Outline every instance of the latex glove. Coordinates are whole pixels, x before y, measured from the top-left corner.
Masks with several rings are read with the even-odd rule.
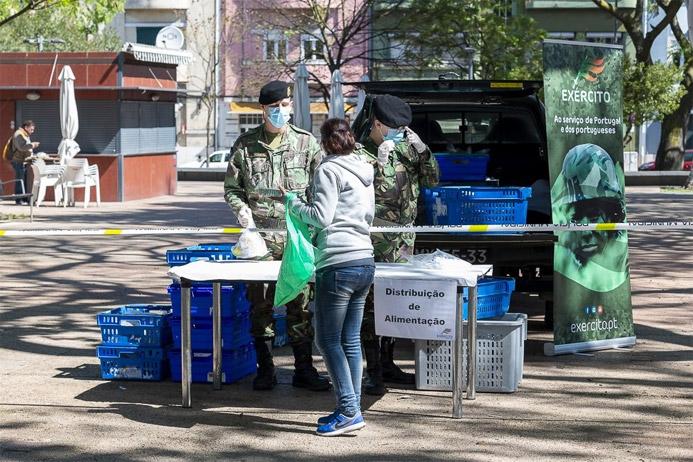
[[[252,217],[252,213],[249,207],[244,207],[238,212],[237,217],[239,223],[241,227],[246,228],[250,227],[254,227],[254,221]],[[250,226],[252,222],[253,226]]]
[[[394,151],[395,145],[394,141],[390,140],[386,140],[381,143],[378,148],[378,154],[377,152],[378,162],[382,165],[386,164],[388,160],[390,152]]]
[[[409,144],[420,154],[424,152],[428,148],[418,135],[414,131],[407,127],[406,130],[406,137]]]

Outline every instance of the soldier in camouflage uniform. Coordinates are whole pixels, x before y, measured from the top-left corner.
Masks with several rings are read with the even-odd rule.
[[[320,163],[322,156],[320,147],[313,135],[288,123],[292,104],[289,94],[289,84],[279,81],[272,81],[261,89],[259,101],[263,109],[263,124],[242,134],[234,144],[224,183],[225,199],[237,217],[241,226],[248,227],[251,217],[258,228],[285,228],[285,206],[280,198],[267,196],[263,189],[276,189],[280,186],[305,198],[315,170]],[[313,334],[310,313],[307,308],[310,290],[306,288],[297,298],[287,304],[287,319],[288,331],[295,358],[295,371],[292,383],[295,387],[307,388],[315,391],[328,390],[330,386],[329,380],[319,375],[312,364],[312,344]],[[258,370],[252,386],[257,390],[270,390],[277,384],[272,356],[266,343],[275,336],[272,327],[275,284],[252,283],[248,285],[248,297],[252,307],[252,330],[257,354]],[[264,237],[270,254],[269,259],[282,259],[286,235],[279,233],[267,233]]]
[[[369,137],[360,151],[375,168],[375,188],[376,210],[373,226],[390,226],[413,225],[417,214],[417,203],[420,187],[434,187],[439,181],[439,168],[434,156],[417,134],[407,127],[412,119],[410,106],[400,99],[390,95],[379,95],[373,102],[373,120]],[[405,373],[393,363],[394,339],[385,337],[379,339],[375,334],[374,303],[372,289],[366,301],[361,336],[367,363],[368,380],[364,388],[365,394],[380,395],[386,393],[383,381],[397,383],[414,384],[414,375]],[[376,262],[406,262],[408,257],[414,253],[415,233],[371,233]]]

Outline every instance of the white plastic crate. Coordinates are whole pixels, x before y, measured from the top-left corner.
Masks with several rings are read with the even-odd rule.
[[[527,337],[527,315],[522,313],[508,313],[496,320],[477,320],[477,371],[476,390],[480,392],[501,392],[508,393],[517,391],[522,379],[524,354],[524,342]],[[448,341],[417,340],[415,360],[417,389],[426,390],[452,390],[452,343]],[[467,343],[466,337],[463,341],[464,349],[464,370],[465,384],[467,379],[466,355]],[[465,335],[467,322],[464,321]]]

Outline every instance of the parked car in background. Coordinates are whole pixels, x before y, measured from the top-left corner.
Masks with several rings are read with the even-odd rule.
[[[693,150],[689,150],[684,153],[684,159],[683,170],[688,171],[693,170]]]
[[[684,171],[688,171],[693,170],[693,149],[688,149],[684,154],[683,168],[681,169]],[[646,162],[639,166],[638,171],[655,171],[655,162]]]
[[[203,153],[197,156],[197,160],[180,165],[180,168],[203,168],[226,169],[230,158],[230,150],[229,149],[216,151],[209,155],[209,164]]]
[[[655,170],[655,163],[653,160],[652,162],[648,162],[641,164],[638,168],[639,171],[651,171]]]

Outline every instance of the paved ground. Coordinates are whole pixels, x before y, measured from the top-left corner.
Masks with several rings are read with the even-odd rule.
[[[313,435],[315,419],[334,405],[330,394],[313,394],[291,388],[289,349],[280,349],[281,383],[273,393],[253,393],[248,379],[215,392],[208,385],[193,386],[194,409],[180,409],[180,385],[172,383],[109,382],[100,380],[94,349],[100,340],[94,314],[123,303],[166,302],[165,250],[203,240],[176,237],[94,237],[27,239],[0,239],[0,461],[164,460],[432,460],[693,460],[693,318],[693,231],[631,234],[631,260],[634,312],[638,342],[634,349],[549,358],[541,356],[542,344],[552,336],[542,329],[542,315],[530,298],[515,298],[512,309],[531,313],[522,387],[516,394],[478,394],[475,402],[466,401],[464,420],[449,419],[451,394],[398,389],[377,400],[365,399],[367,427],[356,436],[324,440]],[[86,209],[39,208],[35,227],[174,226],[231,224],[232,219],[221,199],[220,183],[180,183],[178,196]],[[664,194],[652,189],[630,189],[629,206],[630,219],[692,219],[693,195]],[[413,365],[411,347],[399,351],[410,369]],[[24,209],[1,204],[3,213],[14,213]],[[0,228],[28,226],[16,222]]]

